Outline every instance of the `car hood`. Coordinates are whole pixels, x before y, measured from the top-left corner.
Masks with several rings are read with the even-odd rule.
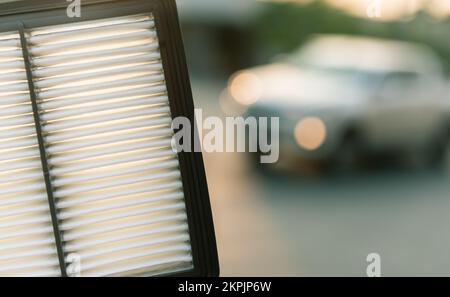
[[[367,99],[371,93],[371,88],[366,84],[359,84],[354,80],[329,73],[305,69],[287,64],[278,63],[254,68],[249,71],[255,75],[261,83],[262,92],[257,104],[270,105],[275,104],[279,107],[286,106],[337,106],[346,106],[350,104],[359,104]]]

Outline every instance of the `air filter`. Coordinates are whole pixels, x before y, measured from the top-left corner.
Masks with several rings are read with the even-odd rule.
[[[158,276],[162,275],[187,276],[218,276],[218,264],[210,206],[202,159],[200,153],[174,152],[171,143],[174,132],[171,127],[172,117],[183,116],[194,122],[192,99],[174,1],[83,1],[81,18],[68,18],[66,14],[67,1],[25,1],[0,7],[5,31],[0,37],[0,276]]]

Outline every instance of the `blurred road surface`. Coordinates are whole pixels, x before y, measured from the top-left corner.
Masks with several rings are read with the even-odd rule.
[[[369,253],[380,253],[383,276],[450,276],[450,175],[433,171],[413,171],[406,169],[382,169],[344,177],[308,177],[297,175],[277,174],[265,175],[255,172],[244,154],[221,153],[204,155],[213,208],[220,258],[221,276],[365,276],[367,264],[366,258]],[[193,79],[194,100],[197,108],[203,108],[205,115],[221,115],[218,98],[225,82]]]

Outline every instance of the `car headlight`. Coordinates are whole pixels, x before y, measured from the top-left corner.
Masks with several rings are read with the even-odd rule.
[[[325,141],[327,137],[327,129],[325,124],[323,120],[317,117],[307,117],[300,120],[297,124],[294,131],[294,136],[297,143],[301,148],[307,150],[311,151],[316,150],[322,146]]]
[[[242,71],[235,74],[231,79],[229,85],[229,92],[233,98],[236,102],[242,105],[247,106],[251,105],[257,102],[261,97],[263,93],[263,85],[261,81],[257,75],[252,72],[248,71]]]

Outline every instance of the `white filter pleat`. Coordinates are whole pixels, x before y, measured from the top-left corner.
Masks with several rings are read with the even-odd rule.
[[[82,276],[144,276],[164,274],[192,269],[193,263],[184,197],[183,187],[177,154],[172,151],[171,140],[174,133],[171,127],[171,116],[159,46],[153,17],[141,15],[44,28],[33,30],[28,37],[41,121],[60,224],[63,236],[65,254],[79,254]]]
[[[22,53],[19,34],[1,34],[0,39],[0,276],[61,276],[43,172],[41,164],[40,156],[26,73]]]

